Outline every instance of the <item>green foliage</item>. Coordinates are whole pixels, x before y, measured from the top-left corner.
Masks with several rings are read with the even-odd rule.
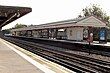
[[[101,8],[97,5],[92,5],[91,7],[87,7],[82,10],[82,11],[85,17],[86,16],[95,15],[96,16],[104,21],[108,24],[109,22],[110,17],[106,15],[106,13],[101,9],[103,8]]]
[[[3,32],[1,33],[6,34],[10,34],[12,32],[10,30],[12,29],[6,29],[1,31]]]
[[[16,29],[26,27],[28,26],[23,24],[18,24],[18,22],[14,27],[7,29],[1,31],[5,34],[10,34],[12,29]]]
[[[20,28],[27,27],[27,25],[21,24],[19,24],[17,23],[14,28],[15,29]]]

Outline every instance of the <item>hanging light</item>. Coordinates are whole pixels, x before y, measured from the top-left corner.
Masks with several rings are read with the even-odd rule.
[[[20,14],[18,9],[17,13],[17,17],[20,17]]]
[[[7,13],[5,13],[5,17],[7,17]]]

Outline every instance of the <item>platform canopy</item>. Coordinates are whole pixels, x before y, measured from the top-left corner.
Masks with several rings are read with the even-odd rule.
[[[6,25],[15,20],[23,16],[32,11],[33,10],[29,7],[24,7],[10,6],[0,6],[0,28],[1,28]]]
[[[55,22],[49,23],[38,25],[37,25],[26,27],[15,29],[10,30],[13,31],[21,31],[25,30],[23,31],[28,30],[33,30],[46,29],[54,29],[58,28],[58,29],[62,28],[66,28],[77,27],[87,27],[100,28],[104,28],[102,27],[107,28],[108,28],[107,24],[105,23],[107,22],[105,22],[99,18],[95,16],[91,15],[91,16],[84,17],[72,19],[66,20]]]

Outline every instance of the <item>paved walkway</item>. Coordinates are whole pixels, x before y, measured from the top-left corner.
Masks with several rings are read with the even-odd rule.
[[[30,63],[15,52],[3,43],[3,42],[0,38],[0,73],[44,73],[42,71]]]

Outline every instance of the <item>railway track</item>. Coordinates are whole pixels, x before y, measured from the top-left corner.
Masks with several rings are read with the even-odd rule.
[[[50,60],[62,65],[74,71],[79,72],[84,72],[97,73],[95,72],[102,73],[109,73],[110,71],[110,63],[108,62],[95,59],[79,55],[70,53],[68,53],[62,50],[58,50],[58,46],[57,49],[53,49],[55,48],[54,46],[50,46],[48,45],[35,43],[28,41],[21,40],[12,38],[6,38],[6,40],[10,41],[10,42],[15,44],[19,46],[24,48],[25,49],[30,51],[34,53]]]

